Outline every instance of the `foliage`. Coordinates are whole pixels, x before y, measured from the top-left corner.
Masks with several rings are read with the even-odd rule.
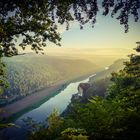
[[[8,86],[5,80],[5,73],[4,68],[5,70],[5,65],[0,57],[0,95],[3,91],[3,87],[6,88]]]
[[[103,139],[106,140],[131,140],[138,139],[140,136],[139,131],[140,133],[140,125],[139,127],[140,121],[140,84],[139,80],[140,76],[140,59],[139,54],[135,54],[137,55],[132,55],[131,54],[129,62],[125,62],[125,66],[124,69],[117,73],[113,73],[111,78],[112,82],[111,86],[108,89],[108,94],[107,98],[97,97],[99,96],[92,97],[92,99],[90,99],[88,103],[78,103],[73,102],[70,104],[70,108],[68,112],[64,115],[63,122],[60,128],[64,128],[62,129],[57,129],[60,130],[56,132],[52,129],[53,132],[57,134],[53,139],[69,139],[76,138],[72,136],[79,130],[84,130],[87,132],[86,136],[88,136],[87,139],[92,140],[94,139],[99,140]],[[40,139],[40,134],[43,132],[39,131],[38,135],[36,135],[36,138]],[[140,49],[140,45],[136,50],[138,51]],[[52,132],[47,135],[51,136]],[[46,130],[46,133],[50,132]],[[32,134],[32,138],[34,139],[34,137]],[[55,135],[54,133],[53,136]]]
[[[63,123],[63,120],[59,115],[58,111],[55,109],[50,115],[47,119],[49,127],[48,125],[48,130],[51,134],[52,133],[55,131],[57,133],[58,132],[60,128]]]
[[[2,62],[1,63],[1,58],[0,60],[0,93],[2,93],[2,88],[1,87],[3,86],[3,82],[2,77],[4,74],[3,68],[4,66]]]
[[[67,59],[63,57],[51,57],[44,55],[27,54],[25,55],[14,56],[10,58],[3,58],[3,62],[5,63],[6,69],[5,67],[6,80],[9,85],[9,87],[3,90],[3,94],[0,97],[3,96],[8,97],[2,102],[0,102],[1,106],[17,100],[34,93],[45,88],[51,87],[52,86],[56,84],[58,84],[64,80],[68,81],[74,79],[74,78],[82,76],[92,72],[95,68],[93,64],[90,62],[85,60],[81,61],[80,59],[78,60]]]
[[[113,85],[110,87],[109,92],[110,96],[108,97],[111,98],[123,99],[123,103],[124,101],[126,106],[127,104],[127,107],[132,107],[136,109],[140,108],[139,107],[140,89],[140,55],[136,54],[135,56],[134,54],[129,56],[131,61],[125,62],[125,68],[121,71],[118,73],[113,73],[112,76]],[[136,49],[137,51],[139,47],[140,49],[140,46],[139,45]]]
[[[63,140],[88,140],[88,136],[85,135],[87,134],[85,130],[82,129],[68,128],[66,129],[65,130],[61,132],[61,137],[58,139]]]
[[[8,56],[17,55],[18,53],[16,46],[17,44],[24,49],[27,45],[31,45],[33,50],[37,53],[43,49],[46,45],[46,41],[52,42],[58,45],[61,39],[59,34],[57,30],[57,24],[66,24],[68,30],[70,22],[74,20],[79,22],[81,30],[83,27],[83,25],[90,22],[93,27],[97,19],[96,18],[97,14],[100,9],[103,9],[103,15],[105,16],[110,13],[112,17],[116,16],[118,21],[119,20],[121,25],[124,25],[125,29],[125,32],[127,32],[129,28],[128,22],[130,17],[134,15],[134,20],[137,22],[139,18],[138,11],[140,7],[140,0],[102,0],[103,1],[97,0],[23,0],[1,0],[0,3],[0,56]],[[18,41],[20,37],[21,41]]]
[[[5,71],[4,70],[5,66],[1,58],[0,56],[0,97],[3,92],[3,88],[7,88],[8,86],[8,85],[5,79]],[[0,129],[3,128],[7,128],[13,126],[15,125],[11,123],[9,123],[8,124],[6,123],[7,124],[0,123],[0,124]],[[0,113],[4,111],[4,110],[0,108]]]
[[[41,140],[45,140],[46,139],[51,140],[59,136],[61,131],[64,129],[62,127],[64,123],[63,119],[59,116],[58,110],[57,112],[56,108],[48,117],[46,121],[47,121],[48,125],[48,126],[47,128],[41,129],[41,133],[39,132],[33,133],[31,137],[30,135],[30,139],[33,140],[37,140],[38,138],[38,134],[39,136],[39,137]]]

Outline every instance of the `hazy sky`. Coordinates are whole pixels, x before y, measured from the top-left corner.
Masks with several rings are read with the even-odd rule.
[[[66,47],[64,48],[71,47],[85,47],[89,48],[100,47],[108,47],[115,48],[113,47],[124,48],[133,48],[136,46],[135,43],[136,41],[140,41],[140,18],[138,22],[134,22],[134,19],[131,18],[129,21],[130,28],[128,33],[124,33],[124,27],[118,23],[120,22],[114,18],[112,18],[109,16],[102,16],[101,12],[99,12],[97,16],[97,21],[94,28],[92,28],[90,24],[85,25],[83,30],[80,30],[79,24],[75,22],[74,21],[71,25],[71,28],[67,31],[64,29],[66,28],[63,24],[60,28],[59,26],[59,30],[61,34],[62,39],[61,41],[62,47]],[[57,46],[51,43],[48,43],[48,46],[58,47]]]
[[[97,21],[94,28],[92,28],[90,24],[85,25],[83,30],[80,30],[79,27],[78,23],[72,23],[72,27],[67,31],[65,31],[65,26],[60,27],[61,37],[62,35],[62,42],[61,40],[62,47],[126,47],[133,48],[135,47],[135,43],[136,41],[140,41],[140,20],[136,23],[135,23],[132,18],[129,23],[130,24],[130,28],[128,33],[124,33],[124,27],[118,23],[120,22],[115,19],[116,18],[112,18],[109,16],[103,16],[99,13],[97,16]],[[52,45],[50,46],[55,46],[53,45]]]

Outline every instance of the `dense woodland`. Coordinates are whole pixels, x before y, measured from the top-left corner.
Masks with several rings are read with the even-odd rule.
[[[69,29],[69,25],[71,21],[78,21],[81,30],[86,23],[90,23],[93,27],[96,22],[97,13],[100,9],[104,9],[102,13],[104,16],[109,15],[116,18],[125,29],[126,34],[129,30],[129,19],[133,18],[136,23],[139,19],[140,0],[137,0],[87,0],[25,0],[1,0],[0,3],[0,89],[6,86],[4,78],[3,63],[1,60],[4,56],[12,56],[18,54],[17,44],[22,47],[23,51],[29,44],[36,53],[42,51],[48,41],[60,46],[61,37],[57,29],[57,24],[66,24],[66,29]],[[72,103],[72,111],[67,113],[66,117],[61,117],[55,110],[48,118],[48,127],[30,135],[30,140],[53,140],[57,139],[64,140],[75,139],[84,140],[88,139],[95,140],[108,139],[121,140],[137,140],[140,136],[140,73],[140,54],[130,55],[130,60],[125,63],[125,67],[118,73],[113,73],[111,78],[112,84],[107,88],[108,96],[105,98],[94,96],[86,103]],[[21,66],[17,67],[16,74],[13,75],[11,70],[10,73],[9,79],[14,80],[15,83],[11,82],[11,85],[20,83],[20,89],[13,89],[14,93],[20,90],[25,93],[27,88],[23,83],[22,80],[20,81],[11,77],[11,75],[16,78],[18,74],[17,70],[22,68],[22,63]],[[29,79],[29,86],[31,83],[34,88],[34,82]],[[140,53],[140,46],[135,50]],[[7,65],[8,69],[14,67],[14,63],[11,67]],[[51,81],[56,81],[56,77]],[[21,76],[24,82],[26,80]],[[20,75],[24,75],[23,71]],[[38,82],[37,85],[42,84]],[[17,42],[20,40],[21,38],[21,42]]]
[[[31,45],[31,48],[38,53],[38,52],[42,51],[48,41],[49,41],[57,45],[61,45],[60,44],[61,37],[58,31],[57,25],[66,25],[66,29],[70,29],[69,28],[71,21],[77,21],[82,29],[85,24],[90,23],[93,28],[95,24],[97,19],[97,15],[101,10],[102,15],[106,16],[109,15],[115,18],[119,21],[120,25],[123,25],[126,33],[129,31],[129,21],[131,17],[137,23],[139,19],[139,15],[140,1],[138,0],[23,0],[1,0],[0,3],[0,57],[5,56],[10,56],[18,54],[18,50],[16,46],[17,44],[23,48],[23,50],[29,45]],[[18,43],[19,37],[20,41]]]
[[[89,139],[92,140],[94,139],[99,140],[104,139],[109,140],[137,140],[140,136],[140,105],[140,54],[134,55],[130,55],[130,60],[125,63],[123,69],[116,73],[112,73],[111,82],[112,82],[109,86],[107,91],[108,95],[104,98],[100,96],[93,96],[89,101],[85,103],[79,102],[72,102],[70,111],[68,111],[62,118],[56,110],[49,116],[47,120],[49,124],[47,128],[44,128],[37,132],[30,135],[30,140],[39,140],[37,139],[46,140],[56,140],[54,139],[63,140],[76,140],[74,139],[81,140],[85,140]],[[135,51],[140,52],[139,46]]]
[[[5,71],[5,76],[7,81],[8,87],[3,90],[3,94],[0,95],[1,99],[0,105],[4,105],[14,101],[22,98],[26,96],[44,88],[47,88],[56,84],[62,83],[66,83],[73,79],[90,73],[99,68],[94,66],[95,65],[85,60],[76,60],[68,59],[61,57],[51,57],[43,55],[37,55],[30,53],[29,54],[16,56],[11,58],[3,58],[3,60],[6,66]]]

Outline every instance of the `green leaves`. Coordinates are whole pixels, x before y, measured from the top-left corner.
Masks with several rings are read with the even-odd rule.
[[[60,46],[60,39],[61,41],[60,35],[57,31],[57,24],[66,24],[66,28],[68,31],[70,22],[74,20],[79,22],[81,30],[86,23],[91,23],[93,28],[96,21],[96,17],[99,10],[103,8],[103,15],[107,16],[110,12],[112,17],[116,15],[118,20],[119,20],[121,25],[124,25],[125,32],[128,32],[129,24],[128,24],[130,16],[133,16],[135,21],[137,22],[139,18],[138,13],[140,6],[140,1],[136,0],[124,1],[120,0],[116,1],[112,0],[101,0],[103,1],[91,0],[55,0],[51,1],[45,0],[41,0],[37,1],[33,0],[27,1],[17,0],[19,1],[13,0],[2,0],[0,3],[0,8],[1,6],[0,13],[1,17],[0,18],[0,41],[2,49],[0,51],[3,56],[8,56],[17,55],[16,45],[17,47],[20,34],[21,45],[23,49],[28,45],[36,44],[36,47],[33,49],[37,52],[42,52],[42,48],[40,51],[39,48],[47,41],[53,42],[55,44]],[[15,44],[11,49],[11,43]],[[40,38],[40,41],[35,42]],[[24,39],[26,40],[24,43]]]
[[[3,89],[8,87],[8,85],[5,79],[5,70],[4,72],[5,68],[5,65],[2,61],[2,60],[0,56],[0,94],[3,93]]]
[[[96,96],[90,98],[88,103],[72,101],[69,106],[64,118],[59,117],[57,112],[55,110],[50,116],[49,121],[50,127],[44,131],[39,131],[36,136],[31,137],[33,140],[43,138],[39,136],[43,136],[48,139],[55,139],[66,140],[80,139],[78,140],[84,139],[84,140],[88,139],[92,139],[101,140],[101,139],[108,140],[121,140],[123,137],[123,140],[128,140],[137,139],[139,136],[140,125],[139,127],[140,119],[140,96],[139,75],[140,71],[137,71],[137,67],[140,67],[139,58],[139,54],[130,56],[130,61],[125,63],[124,69],[117,73],[112,73],[112,83],[108,90],[108,97],[104,98]],[[58,123],[62,121],[64,123]]]
[[[108,94],[107,98],[104,98],[96,96],[90,98],[88,103],[80,103],[75,101],[70,104],[66,114],[65,114],[64,118],[59,117],[56,111],[51,114],[49,118],[49,122],[50,126],[48,128],[45,132],[45,135],[42,130],[37,134],[35,138],[33,135],[33,139],[40,139],[43,133],[47,139],[58,139],[62,140],[69,139],[67,140],[80,139],[78,140],[85,139],[91,139],[102,140],[100,139],[109,140],[118,140],[122,139],[127,140],[137,139],[139,136],[140,125],[139,127],[140,119],[140,96],[139,75],[140,71],[136,71],[139,66],[139,59],[138,55],[132,55],[128,64],[126,61],[124,69],[117,73],[112,73],[112,83],[108,90]]]
[[[61,137],[58,139],[63,140],[67,140],[65,139],[70,140],[88,140],[87,132],[83,129],[68,128],[66,129],[65,130],[61,132]]]

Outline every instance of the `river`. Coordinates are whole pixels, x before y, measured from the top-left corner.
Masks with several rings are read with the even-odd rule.
[[[30,117],[34,120],[38,122],[42,122],[46,120],[46,119],[53,110],[56,109],[58,110],[60,114],[66,109],[69,104],[71,100],[72,95],[78,92],[77,88],[80,83],[84,83],[89,81],[89,78],[95,76],[95,74],[94,74],[83,80],[75,82],[73,82],[67,85],[66,88],[57,93],[54,97],[52,97],[48,100],[38,107],[24,114],[18,118],[16,119],[15,124],[21,127],[19,128],[9,128],[0,133],[2,134],[6,132],[8,136],[9,137],[13,139],[11,140],[19,140],[20,137],[20,140],[25,140],[27,135],[27,134],[26,130],[24,126],[23,119]],[[4,140],[7,140],[4,135],[3,137],[5,138]]]
[[[88,82],[90,77],[92,77],[96,74],[92,75],[85,79],[80,81],[71,83],[67,86],[66,87],[63,91],[58,92],[58,94],[48,100],[40,106],[39,107],[28,112],[23,115],[14,122],[17,124],[19,124],[22,120],[24,118],[30,117],[34,120],[39,122],[44,121],[53,110],[56,109],[58,110],[60,114],[64,111],[70,102],[71,100],[72,95],[78,92],[78,90],[77,89],[79,84],[82,83]]]

